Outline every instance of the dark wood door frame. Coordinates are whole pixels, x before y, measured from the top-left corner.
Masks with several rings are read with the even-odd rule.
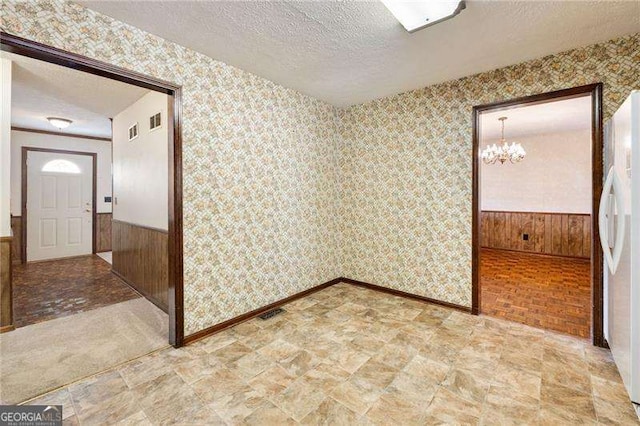
[[[151,77],[84,56],[72,53],[3,32],[0,32],[0,46],[2,50],[119,81],[167,94],[169,98],[169,115],[174,119],[168,119],[169,128],[168,209],[169,214],[168,233],[169,323],[169,342],[177,348],[184,344],[183,279],[183,234],[182,211],[182,89],[180,85]]]
[[[92,174],[92,253],[96,254],[97,228],[97,153],[65,150],[44,148],[28,147],[22,147],[21,170],[21,245],[21,263],[27,263],[27,208],[28,186],[28,152],[40,152],[66,154],[88,156],[92,157],[92,165],[93,169]]]
[[[592,172],[591,269],[592,307],[591,323],[592,329],[592,341],[594,345],[603,347],[607,346],[604,336],[603,325],[603,256],[602,249],[599,243],[598,218],[599,206],[603,183],[603,132],[602,93],[603,87],[602,83],[592,84],[499,102],[481,105],[473,107],[472,116],[473,148],[472,171],[473,178],[472,197],[473,214],[472,219],[472,313],[477,314],[481,313],[480,284],[480,245],[481,241],[480,218],[480,155],[480,121],[481,113],[489,111],[506,110],[527,105],[531,105],[585,96],[591,96],[591,106],[592,130],[591,134],[592,146]]]

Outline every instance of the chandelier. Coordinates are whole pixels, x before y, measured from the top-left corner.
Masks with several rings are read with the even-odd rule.
[[[526,152],[520,143],[512,142],[510,146],[506,141],[504,135],[504,128],[506,117],[501,117],[497,120],[501,121],[502,126],[500,146],[493,144],[492,146],[488,146],[482,151],[481,156],[482,159],[485,164],[493,164],[499,161],[502,165],[508,160],[512,163],[517,163],[524,159]]]

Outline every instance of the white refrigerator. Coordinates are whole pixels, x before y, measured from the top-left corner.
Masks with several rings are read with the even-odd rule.
[[[636,403],[640,403],[640,91],[633,91],[612,118],[605,125],[605,179],[599,214],[599,226],[601,243],[604,251],[605,274],[605,335],[631,400]]]

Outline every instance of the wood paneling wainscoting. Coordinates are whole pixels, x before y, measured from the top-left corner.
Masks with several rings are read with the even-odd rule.
[[[591,246],[591,215],[585,214],[522,212],[496,211],[481,211],[481,246],[485,248],[503,249],[543,254],[585,258],[590,258]],[[528,234],[528,240],[523,239],[524,234]]]
[[[112,251],[112,213],[97,213],[96,217],[97,221],[96,230],[96,253]]]
[[[20,216],[11,216],[11,227],[13,235],[12,248],[12,263],[22,263],[22,259],[21,255],[22,251],[21,249],[22,241],[22,221]]]
[[[113,258],[112,271],[152,302],[167,313],[168,310],[168,235],[167,231],[146,227],[117,220],[112,220],[112,246]]]
[[[12,281],[12,247],[13,239],[10,235],[5,237],[0,237],[0,333],[14,329],[13,318]]]

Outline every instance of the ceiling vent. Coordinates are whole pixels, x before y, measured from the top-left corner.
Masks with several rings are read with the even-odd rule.
[[[161,113],[159,112],[150,117],[150,130],[153,130],[158,128],[161,127]]]

